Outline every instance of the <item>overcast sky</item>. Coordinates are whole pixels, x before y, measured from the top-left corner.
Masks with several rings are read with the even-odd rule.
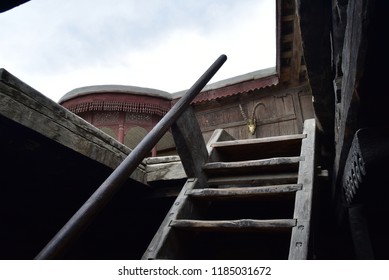
[[[55,101],[72,89],[83,86],[107,84],[129,85],[153,88],[170,92],[175,92],[189,88],[220,54],[227,54],[228,60],[211,81],[213,82],[270,67],[275,66],[275,0],[34,0],[0,14],[0,66]]]

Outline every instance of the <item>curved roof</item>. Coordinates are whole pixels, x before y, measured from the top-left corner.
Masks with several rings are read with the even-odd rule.
[[[72,90],[64,95],[58,102],[59,103],[81,96],[97,93],[105,93],[112,92],[117,93],[134,94],[150,96],[154,97],[163,98],[168,100],[172,99],[171,93],[155,89],[139,87],[134,86],[114,85],[97,85],[95,86],[89,86],[77,88]]]

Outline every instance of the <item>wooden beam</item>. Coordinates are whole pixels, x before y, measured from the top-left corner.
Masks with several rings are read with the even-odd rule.
[[[331,34],[332,18],[331,1],[323,0],[314,1],[310,0],[295,1],[300,32],[303,44],[302,45],[310,84],[314,98],[314,103],[315,112],[319,122],[318,126],[323,128],[328,139],[333,139],[334,132],[335,101],[335,97],[332,80],[333,75],[331,61]],[[327,147],[329,151],[333,147]]]
[[[29,1],[30,0],[10,0],[6,1],[2,1],[0,4],[0,13],[5,12],[18,6]]]
[[[289,135],[277,136],[260,138],[246,139],[238,140],[234,140],[218,142],[211,144],[212,147],[219,147],[235,145],[237,144],[242,145],[247,145],[265,143],[283,141],[296,140],[306,138],[306,134],[298,134],[294,135]]]
[[[208,152],[198,123],[195,114],[190,106],[173,125],[171,128],[177,151],[181,159],[183,167],[188,178],[194,177],[197,178],[201,187],[205,187],[207,184],[207,177],[202,168],[202,166],[208,161]]]
[[[286,194],[294,193],[302,188],[302,184],[289,184],[287,185],[261,186],[259,187],[242,187],[220,188],[194,189],[188,192],[187,191],[187,195],[193,198],[200,199],[227,199],[250,198],[254,198],[268,196],[270,195],[275,196],[282,196]]]
[[[0,69],[0,114],[5,117],[27,128],[35,131],[47,138],[113,169],[117,167],[125,158],[129,154],[131,150],[103,132],[51,100],[15,77],[4,69]],[[130,177],[144,184],[144,178],[145,168],[144,164],[140,164]]]
[[[299,84],[300,83],[299,79],[300,75],[300,71],[302,52],[301,37],[297,16],[294,20],[293,35],[293,52],[291,65],[292,73],[291,71],[292,80],[295,84]]]
[[[147,164],[146,167],[146,181],[150,183],[151,182],[165,180],[174,180],[187,178],[187,176],[184,169],[182,164],[181,161],[176,161],[174,162],[163,163],[153,164]]]
[[[231,176],[213,177],[209,178],[208,183],[210,185],[251,185],[253,184],[264,185],[285,184],[298,182],[297,181],[298,176],[296,171],[296,173],[292,173],[270,174],[263,174],[235,176]]]
[[[296,225],[296,219],[263,220],[244,219],[236,220],[189,220],[182,219],[178,220],[173,220],[170,222],[170,226],[176,228],[189,230],[202,231],[212,231],[227,232],[225,231],[244,232],[253,231],[258,232],[279,231],[288,230]]]
[[[215,174],[229,172],[235,172],[243,171],[247,172],[252,171],[265,171],[265,170],[274,172],[276,171],[294,169],[302,159],[301,157],[280,157],[276,158],[264,159],[257,160],[253,160],[230,162],[214,162],[206,163],[202,168],[209,174]]]
[[[316,130],[315,119],[310,119],[305,121],[304,126],[304,132],[308,137],[302,141],[301,156],[305,159],[300,162],[298,177],[298,184],[302,184],[303,188],[296,193],[294,217],[297,221],[297,225],[293,228],[292,233],[289,254],[289,259],[307,259],[309,246],[311,221],[314,182],[315,172],[315,154],[316,148],[315,144],[316,139],[315,138]]]

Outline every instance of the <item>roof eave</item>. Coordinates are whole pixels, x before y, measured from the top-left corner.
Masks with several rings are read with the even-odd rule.
[[[267,87],[273,86],[278,84],[279,78],[276,67],[269,68],[252,72],[242,75],[227,79],[214,83],[208,85],[204,87],[200,94],[194,99],[193,104],[200,103],[217,99],[231,96],[256,90]],[[177,99],[181,98],[186,91],[181,91],[173,94],[173,99]]]

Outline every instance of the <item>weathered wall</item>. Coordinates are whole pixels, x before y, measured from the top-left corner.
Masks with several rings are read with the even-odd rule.
[[[248,94],[241,95],[237,97],[229,98],[222,101],[201,105],[195,106],[196,115],[205,139],[207,142],[215,129],[219,128],[223,128],[236,139],[243,139],[264,137],[302,133],[303,120],[314,117],[310,93],[307,87],[301,87],[280,89],[276,87],[272,89],[258,90]],[[258,123],[254,134],[249,134],[245,117],[249,118],[254,115]],[[240,105],[244,113],[241,113]]]

